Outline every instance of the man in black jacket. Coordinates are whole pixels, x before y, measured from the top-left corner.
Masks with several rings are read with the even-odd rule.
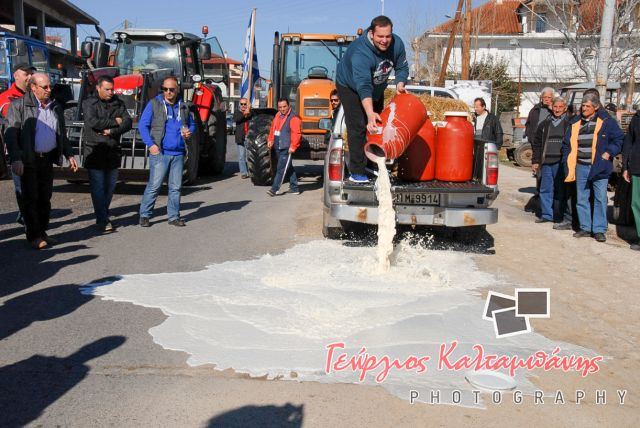
[[[636,233],[640,238],[640,112],[636,112],[631,121],[628,130],[625,140],[622,152],[623,156],[622,160],[623,176],[626,181],[631,183],[632,187],[632,210],[636,227]],[[640,242],[637,241],[630,245],[632,250],[640,251]]]
[[[12,102],[8,110],[7,119],[8,123],[5,138],[11,161],[12,172],[21,177],[21,181],[25,222],[27,239],[35,249],[43,249],[56,242],[46,234],[49,221],[53,183],[53,163],[60,165],[63,154],[67,159],[74,173],[78,168],[66,136],[63,106],[51,99],[51,85],[48,75],[41,73],[34,73],[30,80],[28,92],[22,97]]]
[[[120,136],[131,129],[132,122],[124,103],[114,93],[114,82],[112,78],[107,76],[103,76],[98,79],[96,87],[96,94],[86,99],[82,105],[84,120],[84,140],[83,153],[84,159],[83,166],[87,169],[90,181],[91,195],[98,228],[102,231],[108,233],[113,231],[113,226],[109,218],[109,208],[117,181],[118,169],[121,165]]]
[[[249,177],[248,172],[246,158],[246,151],[245,140],[248,130],[249,123],[252,114],[250,108],[249,102],[246,98],[242,98],[239,103],[240,108],[234,112],[234,116],[233,119],[236,125],[235,130],[235,141],[237,145],[239,170],[242,178],[245,179]]]
[[[535,134],[538,127],[547,117],[551,115],[551,111],[555,90],[550,87],[546,87],[541,91],[540,102],[533,107],[530,111],[525,126],[525,134],[530,144],[535,137]]]
[[[475,136],[488,142],[495,143],[499,151],[503,143],[503,131],[498,119],[494,114],[486,110],[486,104],[483,98],[476,98],[474,101],[474,106],[475,114],[473,119],[474,123]]]
[[[540,177],[540,199],[541,215],[535,223],[554,222],[554,230],[571,230],[571,222],[568,218],[564,221],[564,217],[569,215],[567,208],[567,193],[564,181],[565,175],[563,166],[561,162],[562,156],[561,149],[564,136],[569,125],[569,117],[567,111],[567,101],[561,97],[557,97],[553,100],[552,109],[552,114],[545,119],[538,127],[535,136],[531,142],[532,148],[532,169],[535,174]]]

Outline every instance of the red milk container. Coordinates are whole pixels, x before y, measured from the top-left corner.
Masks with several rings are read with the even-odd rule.
[[[465,112],[445,112],[445,117],[446,125],[438,129],[436,139],[436,149],[435,178],[441,181],[462,182],[471,180],[473,172],[473,158],[474,136],[473,126],[467,119],[469,114]]]
[[[409,181],[429,181],[435,179],[436,137],[436,130],[428,116],[425,122],[420,129],[417,135],[400,158],[398,160],[398,174],[399,178]]]
[[[382,120],[382,132],[377,134],[367,134],[367,141],[364,148],[366,156],[371,160],[375,162],[378,158],[382,157],[386,159],[396,159],[403,153],[417,134],[427,118],[426,110],[423,104],[418,97],[409,93],[398,93],[380,115]]]

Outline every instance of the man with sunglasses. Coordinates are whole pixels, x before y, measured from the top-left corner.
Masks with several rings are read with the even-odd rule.
[[[98,79],[96,87],[96,94],[86,99],[82,105],[84,120],[84,142],[83,146],[84,166],[88,171],[90,183],[92,201],[96,218],[96,223],[100,232],[109,233],[113,231],[113,226],[109,218],[109,208],[115,188],[119,169],[121,162],[120,136],[131,129],[132,121],[124,103],[114,93],[114,80],[108,76],[103,76]]]
[[[21,181],[26,231],[27,239],[35,249],[43,249],[56,242],[46,234],[49,222],[53,182],[53,163],[61,165],[62,154],[68,159],[71,169],[75,172],[78,168],[66,136],[63,109],[62,105],[51,99],[51,85],[48,75],[41,73],[34,73],[30,79],[29,90],[24,96],[11,103],[7,116],[8,128],[4,135],[11,161],[12,172],[21,177]]]
[[[332,125],[335,125],[335,123],[338,111],[340,107],[340,100],[339,95],[337,89],[333,89],[330,94],[331,113],[332,115]]]
[[[236,125],[235,132],[235,141],[237,145],[238,155],[238,161],[241,178],[245,179],[249,177],[246,159],[245,139],[248,132],[249,121],[250,121],[252,112],[251,112],[248,100],[246,98],[242,98],[239,103],[240,109],[235,111],[233,119]]]
[[[181,227],[185,226],[185,221],[181,219],[179,214],[184,158],[186,151],[186,140],[190,139],[195,130],[195,122],[193,116],[188,107],[182,100],[179,91],[178,79],[174,76],[169,76],[164,79],[161,87],[162,93],[148,102],[140,118],[139,125],[139,131],[142,139],[149,151],[149,180],[144,193],[140,208],[140,226],[145,227],[150,227],[150,220],[157,197],[164,178],[168,175],[168,201],[167,208],[169,224],[174,226]]]

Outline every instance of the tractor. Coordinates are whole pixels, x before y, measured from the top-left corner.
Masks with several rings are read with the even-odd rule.
[[[216,49],[215,55],[225,56],[216,38],[203,39],[193,34],[175,30],[157,29],[135,29],[129,28],[116,32],[108,42],[103,33],[98,41],[87,41],[81,44],[81,52],[89,66],[82,74],[80,93],[76,108],[69,109],[67,116],[68,133],[75,155],[82,157],[82,140],[83,120],[81,107],[83,99],[89,96],[100,76],[106,75],[114,78],[115,93],[123,100],[133,120],[133,129],[122,137],[121,144],[122,156],[122,176],[133,180],[146,177],[149,165],[147,147],[142,141],[137,130],[138,121],[147,102],[159,93],[163,79],[168,76],[176,76],[181,87],[183,100],[188,103],[196,119],[197,130],[187,144],[183,181],[188,184],[193,182],[200,175],[214,175],[223,172],[226,155],[226,104],[219,86],[212,80],[203,81],[202,61],[212,58],[212,42]],[[209,30],[203,26],[205,37]]]
[[[325,156],[327,145],[327,131],[319,128],[320,119],[331,118],[330,93],[335,87],[335,82],[337,66],[348,46],[357,36],[330,34],[311,34],[289,33],[280,35],[276,32],[274,38],[271,76],[272,80],[266,108],[255,109],[246,140],[248,168],[254,185],[270,185],[275,174],[275,163],[271,153],[266,144],[270,126],[276,111],[277,100],[281,97],[285,97],[289,100],[292,110],[302,119],[302,142],[294,157],[298,159],[322,160]]]

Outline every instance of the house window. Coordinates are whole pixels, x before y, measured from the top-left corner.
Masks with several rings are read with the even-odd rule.
[[[546,31],[547,23],[546,14],[539,14],[537,15],[536,26],[535,31],[538,33],[542,33]]]

